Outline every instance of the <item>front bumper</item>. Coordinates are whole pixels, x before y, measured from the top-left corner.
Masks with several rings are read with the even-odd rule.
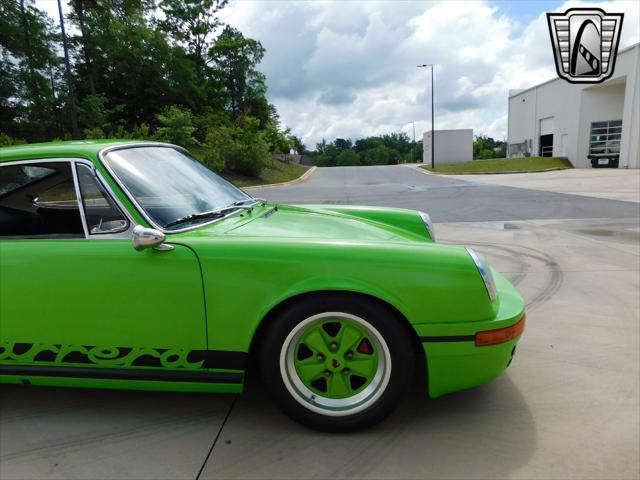
[[[415,329],[420,337],[426,358],[428,371],[429,395],[434,398],[442,395],[487,383],[500,375],[509,365],[520,337],[500,344],[478,347],[475,343],[475,334],[479,332],[504,328],[515,324],[523,318],[525,305],[523,299],[513,285],[498,272],[493,271],[498,297],[499,306],[496,316],[488,321],[468,323],[414,325]]]

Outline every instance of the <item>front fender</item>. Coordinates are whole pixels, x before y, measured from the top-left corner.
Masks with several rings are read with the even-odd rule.
[[[280,303],[294,296],[317,291],[338,290],[352,291],[375,297],[393,306],[413,324],[483,321],[494,316],[494,307],[488,299],[484,285],[473,262],[464,248],[423,242],[381,243],[308,240],[304,239],[270,239],[251,237],[188,238],[188,244],[197,254],[201,265],[207,316],[208,349],[247,351],[257,327],[267,313]]]

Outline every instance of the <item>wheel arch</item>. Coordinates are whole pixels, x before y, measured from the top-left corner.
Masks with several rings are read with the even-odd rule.
[[[261,339],[265,330],[277,319],[279,314],[296,303],[307,301],[312,298],[327,297],[357,298],[372,302],[383,308],[396,317],[411,339],[414,351],[416,364],[416,374],[421,376],[421,381],[426,382],[426,375],[428,371],[426,358],[423,352],[419,337],[407,318],[394,306],[388,302],[372,295],[354,291],[342,290],[318,290],[294,295],[283,300],[271,308],[261,320],[255,330],[250,343],[248,360],[249,368],[253,367],[259,350]]]

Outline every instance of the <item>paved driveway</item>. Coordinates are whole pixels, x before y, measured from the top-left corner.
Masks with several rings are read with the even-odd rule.
[[[569,169],[555,171],[543,172],[532,175],[526,174],[476,175],[456,175],[451,178],[496,185],[507,186],[594,197],[634,202],[640,202],[640,169]]]
[[[567,218],[620,218],[637,217],[640,213],[640,205],[627,202],[532,189],[510,187],[467,178],[463,180],[450,176],[428,175],[406,166],[319,168],[307,181],[278,187],[256,188],[251,190],[252,195],[283,203],[336,203],[390,206],[426,210],[436,222],[464,222]]]
[[[519,286],[528,304],[527,332],[507,373],[490,384],[430,401],[420,381],[400,409],[383,424],[364,432],[342,436],[322,434],[298,426],[276,410],[251,378],[247,394],[236,396],[6,387],[0,389],[0,478],[245,478],[249,479],[430,478],[564,478],[637,479],[640,475],[640,228],[638,204],[502,186],[478,186],[459,179],[430,176],[402,167],[320,169],[305,183],[251,192],[281,202],[360,203],[423,208],[433,213],[440,242],[472,244]]]

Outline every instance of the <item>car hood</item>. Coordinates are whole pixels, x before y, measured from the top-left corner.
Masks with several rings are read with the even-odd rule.
[[[306,238],[318,240],[335,240],[357,242],[394,241],[426,241],[425,234],[418,234],[397,224],[389,213],[397,209],[381,209],[369,207],[352,207],[348,209],[339,207],[278,205],[267,207],[264,211],[248,214],[245,219],[227,230],[224,235],[234,236],[284,238]],[[374,217],[382,211],[387,214],[384,222]],[[405,214],[409,212],[413,216],[417,216],[416,212],[396,210]],[[372,215],[375,219],[365,218]]]

